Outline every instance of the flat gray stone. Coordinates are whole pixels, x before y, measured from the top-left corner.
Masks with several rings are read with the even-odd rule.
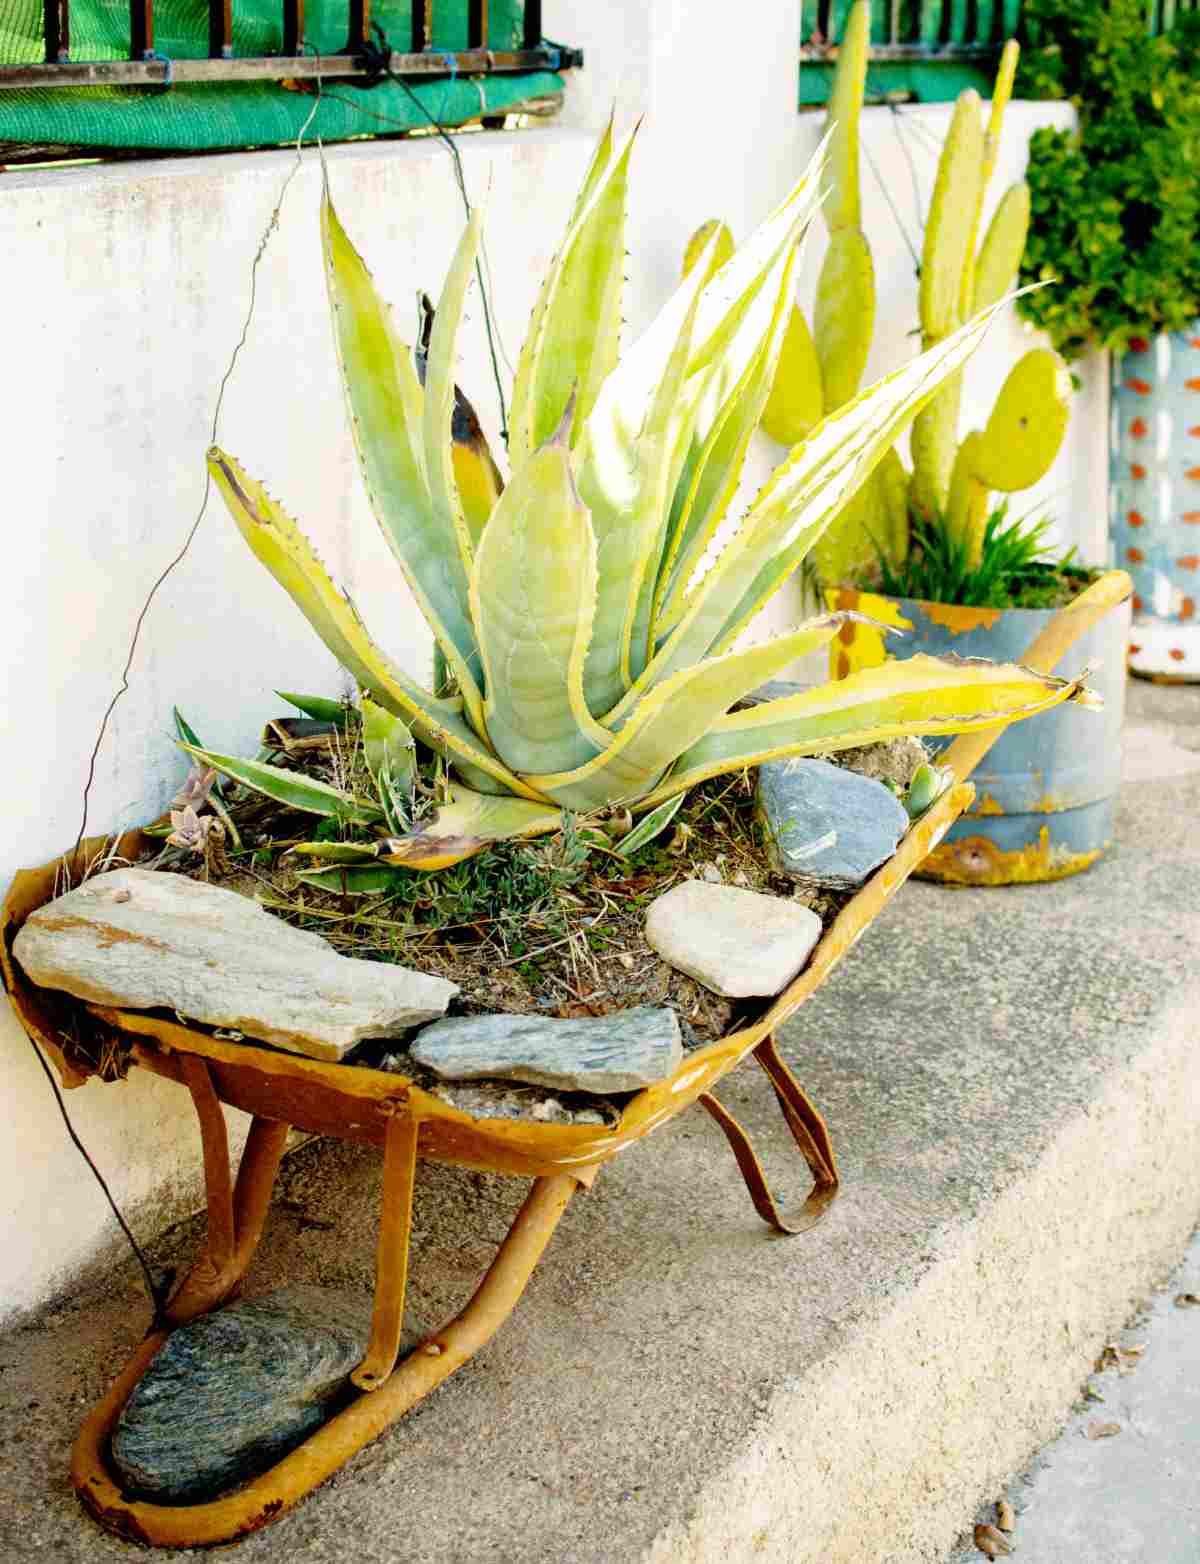
[[[365,1352],[370,1326],[370,1300],[357,1294],[331,1293],[315,1287],[290,1287],[263,1298],[241,1301],[180,1327],[172,1333],[133,1392],[120,1417],[112,1439],[112,1461],[125,1486],[136,1496],[162,1504],[205,1500],[275,1464],[327,1419],[330,1399],[336,1396]]]
[[[892,855],[911,823],[902,804],[881,782],[820,759],[792,758],[764,763],[758,770],[757,805],[773,866],[781,873],[840,889],[855,888]]]
[[[558,1089],[599,1094],[634,1090],[663,1079],[683,1060],[678,1018],[671,1009],[643,1006],[595,1018],[565,1019],[526,1015],[500,1015],[448,1018],[422,1029],[411,1047],[412,1058],[445,1080],[470,1080],[485,1078],[511,1079]]]
[[[136,1009],[163,1007],[200,1022],[234,1030],[291,1051],[336,1061],[362,1039],[391,1036],[444,1013],[458,986],[400,966],[341,957],[320,935],[288,926],[246,896],[175,874],[128,867],[97,876],[35,912],[19,932],[12,948],[32,981],[94,1003]]]
[[[822,934],[822,922],[812,910],[793,902],[741,888],[691,880],[676,886],[653,903],[647,914],[645,930],[648,943],[664,960],[719,994],[729,997],[769,996],[778,992],[799,973]]]

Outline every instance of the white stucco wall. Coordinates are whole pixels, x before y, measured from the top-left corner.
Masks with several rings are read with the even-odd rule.
[[[272,153],[5,175],[0,213],[0,271],[8,300],[6,444],[17,480],[6,531],[7,612],[0,620],[0,661],[6,681],[0,754],[8,828],[0,848],[0,882],[75,840],[87,753],[120,671],[134,618],[152,581],[180,545],[200,500],[215,388],[242,325],[250,261],[292,156]],[[615,101],[621,119],[646,114],[634,171],[627,318],[636,329],[672,286],[687,233],[718,212],[742,236],[786,189],[819,137],[820,118],[795,113],[796,20],[789,5],[759,8],[753,66],[713,48],[722,13],[704,0],[547,0],[546,31],[587,48],[587,70],[572,79],[562,120],[524,133],[464,137],[460,144],[473,197],[488,195],[487,243],[502,341],[514,358],[541,271],[555,243],[596,131]],[[341,676],[304,623],[246,551],[217,502],[149,614],[129,685],[101,753],[89,816],[93,831],[130,824],[158,813],[184,771],[170,738],[170,706],[178,704],[208,744],[236,751],[251,748],[280,687],[336,692]],[[317,239],[318,170],[308,153],[259,274],[257,314],[226,399],[220,437],[304,524],[390,651],[418,672],[428,667],[429,644],[364,505],[346,427],[326,313]],[[71,1284],[82,1266],[106,1256],[117,1232],[99,1193],[64,1135],[45,1081],[6,1006],[0,1009],[0,1318],[22,1312]],[[338,208],[389,297],[402,312],[421,286],[435,292],[463,222],[444,149],[421,141],[335,148],[328,155]],[[137,1229],[148,1234],[199,1204],[198,1157],[190,1109],[179,1089],[136,1072],[124,1086],[89,1085],[66,1099],[80,1131]],[[1062,458],[1042,489],[1081,542],[1102,535],[1105,459],[1100,377],[1091,369]],[[906,355],[915,311],[910,262],[867,172],[863,184],[880,283],[880,330],[871,369],[880,372]],[[863,136],[907,221],[913,212],[910,176],[888,111],[870,111]],[[1022,329],[997,330],[968,381],[967,416],[982,419]],[[495,427],[479,308],[469,320],[460,379]],[[1018,173],[1029,128],[1062,115],[1049,106],[1013,106],[995,189]],[[747,479],[755,487],[779,453],[764,440]],[[913,148],[927,203],[934,159]],[[772,617],[785,623],[798,603],[785,591]],[[936,136],[948,111],[930,108],[920,115]],[[821,240],[807,259],[811,284]]]

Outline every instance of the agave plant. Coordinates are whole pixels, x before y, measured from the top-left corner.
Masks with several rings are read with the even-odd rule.
[[[395,332],[390,313],[324,191],[322,219],[325,272],[353,434],[373,510],[457,690],[448,697],[425,688],[383,654],[290,517],[233,458],[213,448],[210,469],[244,537],[368,698],[445,758],[456,777],[436,818],[388,841],[386,861],[424,868],[451,862],[494,840],[555,830],[565,811],[652,810],[704,779],[786,754],[817,755],[899,734],[939,734],[1008,722],[1084,694],[1080,686],[1017,668],[914,657],[814,690],[731,712],[740,698],[837,634],[845,616],[829,615],[752,646],[739,640],[912,418],[981,341],[991,312],[985,312],[824,420],[788,456],[735,524],[729,518],[750,441],[770,391],[789,317],[799,243],[818,206],[821,169],[817,161],[750,239],[726,258],[712,241],[644,335],[622,356],[619,344],[627,177],[633,137],[617,148],[610,126],[598,144],[561,244],[539,292],[513,384],[507,487],[488,453],[485,478],[464,501],[463,477],[479,428],[466,431],[454,375],[456,339],[481,235],[478,212],[465,228],[420,357]],[[263,788],[298,787],[296,775],[194,749],[196,757]],[[360,800],[357,819],[386,831],[395,814]],[[344,815],[347,801],[321,797],[317,812]]]

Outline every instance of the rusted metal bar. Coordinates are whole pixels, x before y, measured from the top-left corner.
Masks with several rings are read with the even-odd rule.
[[[364,44],[370,41],[370,0],[349,0],[349,18],[347,42],[345,48],[346,53],[352,55],[360,53]]]
[[[486,50],[488,41],[488,0],[468,0],[468,13],[467,20],[468,26],[467,39],[469,48],[477,48]]]
[[[270,1470],[227,1497],[200,1504],[168,1506],[129,1499],[113,1481],[104,1459],[109,1437],[128,1398],[167,1337],[163,1331],[147,1337],[105,1397],[83,1423],[72,1454],[71,1480],[83,1505],[101,1525],[130,1541],[173,1547],[203,1546],[230,1540],[268,1523],[298,1502],[456,1370],[488,1342],[514,1308],[580,1181],[569,1174],[538,1177],[476,1293],[458,1316],[415,1349],[377,1392],[359,1397]]]
[[[384,1175],[377,1254],[375,1295],[370,1339],[365,1357],[351,1375],[352,1382],[360,1389],[374,1391],[387,1379],[395,1367],[402,1331],[408,1265],[419,1121],[412,1114],[401,1111],[393,1114],[387,1126],[384,1156]]]
[[[432,0],[412,0],[412,25],[411,48],[414,54],[418,55],[430,49],[432,44]]]
[[[45,61],[52,64],[68,62],[70,42],[69,19],[69,0],[44,0],[44,23]]]
[[[235,1227],[233,1205],[233,1184],[230,1171],[228,1139],[224,1115],[205,1061],[197,1055],[185,1054],[180,1057],[180,1066],[199,1121],[208,1212],[207,1255],[214,1268],[223,1271],[232,1262],[235,1246]]]
[[[180,1054],[180,1065],[200,1117],[208,1200],[208,1237],[205,1249],[180,1284],[167,1307],[166,1319],[175,1326],[209,1312],[236,1291],[251,1261],[262,1232],[278,1167],[286,1144],[289,1124],[255,1117],[251,1124],[234,1188],[230,1190],[228,1150],[223,1117],[215,1096],[209,1099],[212,1086],[207,1066],[198,1055]]]
[[[1028,649],[1022,661],[1025,666],[1040,674],[1049,674],[1077,639],[1132,594],[1133,582],[1126,572],[1118,570],[1105,573],[1077,598],[1059,611]],[[1006,728],[998,727],[978,732],[960,734],[941,756],[941,763],[950,769],[959,780],[965,779],[977,766]]]
[[[219,59],[141,59],[125,61],[42,63],[0,68],[0,90],[77,86],[148,86],[175,83],[357,77],[367,73],[364,59],[348,54],[316,57],[310,54]],[[503,51],[469,50],[448,54],[393,52],[388,63],[395,74],[416,79],[449,74],[453,68],[459,75],[516,74],[575,68],[583,64],[581,51],[544,49]]]
[[[285,56],[302,54],[305,46],[305,19],[304,0],[283,0],[283,52]]]
[[[526,50],[536,49],[541,45],[543,27],[542,12],[542,0],[525,0],[523,24],[523,43]]]
[[[153,0],[130,0],[130,62],[140,62],[148,60],[154,49],[154,31]],[[169,67],[164,63],[164,84]]]
[[[209,0],[209,56],[214,59],[229,59],[232,55],[232,0]]]
[[[735,1117],[709,1092],[702,1093],[698,1100],[726,1135],[758,1215],[777,1232],[791,1236],[808,1230],[821,1220],[839,1193],[839,1182],[832,1145],[824,1121],[777,1052],[770,1034],[755,1047],[754,1056],[770,1080],[786,1122],[813,1175],[814,1187],[795,1216],[784,1216],[780,1211],[749,1137]]]

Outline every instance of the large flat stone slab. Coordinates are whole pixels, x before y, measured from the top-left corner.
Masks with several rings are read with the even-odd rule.
[[[132,1494],[162,1504],[197,1503],[261,1472],[278,1461],[325,1421],[329,1403],[344,1388],[348,1375],[362,1358],[370,1333],[370,1307],[362,1297],[310,1287],[292,1287],[256,1300],[243,1300],[180,1327],[171,1334],[126,1403],[113,1434],[111,1459]]]
[[[665,1078],[682,1060],[680,1025],[672,1009],[641,1006],[595,1018],[569,1019],[512,1014],[448,1018],[423,1029],[411,1045],[412,1058],[445,1080],[510,1079],[557,1089],[598,1094],[631,1091]]]
[[[680,883],[654,902],[646,915],[646,940],[664,960],[719,994],[732,998],[776,995],[801,969],[822,933],[821,921],[812,910],[797,903],[740,888],[693,880]]]
[[[388,1037],[442,1014],[458,987],[442,979],[397,966],[342,957],[318,934],[290,927],[245,896],[178,875],[125,867],[95,877],[34,913],[13,942],[15,956],[32,981],[94,1003],[137,1009],[166,1007],[191,1020],[238,1031],[291,1051],[335,1061],[365,1038]]]

